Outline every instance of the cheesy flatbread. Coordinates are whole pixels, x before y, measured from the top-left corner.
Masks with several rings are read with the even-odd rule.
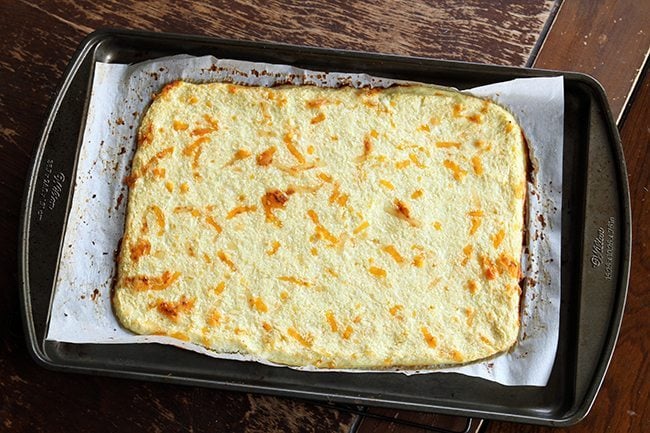
[[[516,341],[519,328],[520,264],[526,173],[526,150],[522,132],[511,114],[495,103],[460,93],[423,86],[398,86],[386,89],[322,88],[310,86],[252,87],[224,83],[196,84],[177,82],[167,85],[150,106],[142,122],[130,178],[127,217],[113,302],[116,314],[125,327],[139,334],[163,334],[193,342],[220,353],[242,353],[281,364],[327,368],[375,368],[449,365],[473,362],[509,349]]]

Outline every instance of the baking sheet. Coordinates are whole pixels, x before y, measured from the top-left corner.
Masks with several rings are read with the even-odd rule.
[[[122,180],[127,173],[134,148],[139,119],[152,97],[166,83],[180,78],[196,81],[228,80],[240,83],[270,85],[285,82],[335,86],[339,84],[385,86],[393,84],[393,80],[379,79],[362,74],[327,74],[283,66],[215,59],[211,57],[176,56],[131,66],[97,63],[86,125],[77,169],[75,191],[67,226],[51,311],[47,339],[75,343],[135,343],[156,342],[176,345],[212,356],[231,359],[252,360],[241,355],[216,354],[198,346],[161,336],[136,336],[120,327],[113,314],[110,303],[110,288],[115,269],[115,253],[122,235],[127,192]],[[524,255],[522,266],[530,283],[525,292],[519,342],[513,351],[482,363],[433,371],[440,372],[455,372],[484,378],[508,385],[545,385],[553,365],[558,337],[560,288],[560,235],[563,117],[563,88],[562,77],[521,79],[474,89],[472,93],[492,98],[509,108],[521,123],[531,146],[533,160],[537,168],[534,185],[529,185],[529,255]],[[400,371],[407,374],[434,372],[428,371]]]

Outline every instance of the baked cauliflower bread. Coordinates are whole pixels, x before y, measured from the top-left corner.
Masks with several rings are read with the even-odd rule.
[[[164,334],[195,343],[220,353],[240,353],[281,364],[327,368],[379,368],[447,365],[473,362],[507,350],[515,343],[519,332],[520,267],[527,156],[522,132],[510,113],[492,102],[457,92],[416,85],[384,89],[324,88],[310,86],[252,87],[222,83],[200,84],[176,82],[164,87],[143,117],[130,177],[127,216],[113,301],[115,313],[123,325],[137,334]]]

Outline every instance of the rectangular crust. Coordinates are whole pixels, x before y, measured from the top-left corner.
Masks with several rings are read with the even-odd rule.
[[[123,326],[139,334],[163,334],[194,342],[220,353],[243,353],[281,364],[327,368],[376,368],[448,365],[473,362],[507,350],[516,342],[519,328],[520,264],[526,173],[526,153],[522,132],[512,116],[497,104],[464,94],[421,86],[398,86],[387,89],[322,88],[309,86],[253,87],[221,83],[199,84],[176,82],[164,87],[143,118],[132,168],[124,238],[121,247],[113,306]]]

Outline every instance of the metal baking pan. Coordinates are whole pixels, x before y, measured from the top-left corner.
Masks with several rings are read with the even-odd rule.
[[[325,401],[388,407],[550,425],[570,425],[587,415],[602,382],[613,351],[622,318],[628,283],[631,241],[629,197],[625,165],[619,137],[602,88],[594,79],[582,74],[485,65],[292,46],[224,40],[194,36],[126,31],[102,30],[87,36],[69,65],[53,103],[33,159],[23,204],[19,254],[23,321],[29,349],[37,363],[52,369],[263,393]],[[562,256],[560,338],[553,371],[546,387],[508,387],[484,380],[451,373],[409,376],[390,374],[313,373],[252,363],[214,359],[170,346],[156,345],[107,345],[56,343],[44,340],[51,296],[60,258],[64,230],[74,188],[75,171],[95,61],[129,63],[180,53],[294,65],[317,70],[362,72],[382,76],[466,88],[522,77],[563,75],[565,79],[565,128],[563,165]]]

